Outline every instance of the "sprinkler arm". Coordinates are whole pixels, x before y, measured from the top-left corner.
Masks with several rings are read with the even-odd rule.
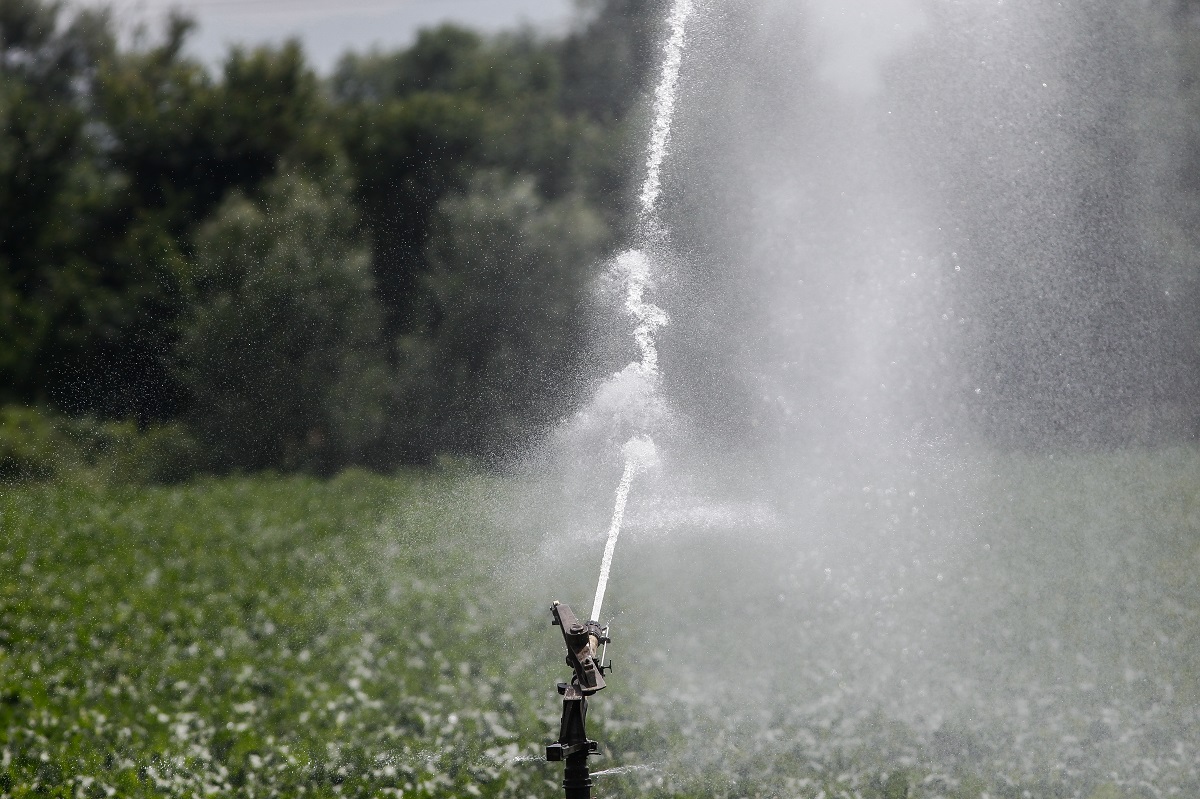
[[[567,649],[566,662],[574,672],[570,683],[559,682],[557,688],[564,700],[558,740],[546,747],[546,759],[552,762],[565,762],[563,787],[566,799],[591,799],[591,782],[587,762],[589,756],[598,753],[599,743],[588,738],[585,728],[588,698],[605,687],[604,672],[612,667],[600,665],[598,653],[600,645],[609,643],[607,630],[594,620],[581,623],[567,605],[554,601],[551,610],[554,624],[560,627]]]
[[[561,628],[567,650],[566,663],[576,672],[570,684],[559,683],[559,691],[567,700],[589,696],[607,687],[602,673],[612,668],[599,663],[599,646],[610,641],[598,621],[590,620],[584,623],[579,622],[570,607],[556,601],[552,606],[553,624]]]

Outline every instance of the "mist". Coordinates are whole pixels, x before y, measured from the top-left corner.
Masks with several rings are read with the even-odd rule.
[[[656,256],[652,300],[671,316],[659,336],[660,387],[651,400],[659,463],[633,482],[608,597],[617,655],[629,659],[609,707],[617,733],[631,723],[684,735],[656,779],[675,788],[701,778],[713,794],[739,789],[717,786],[708,768],[749,781],[772,775],[798,791],[842,770],[861,785],[916,766],[935,775],[922,791],[980,796],[1020,783],[1075,796],[1176,795],[1197,789],[1195,628],[1193,552],[1198,508],[1188,498],[1200,475],[1194,450],[1196,365],[1180,341],[1196,294],[1178,224],[1184,116],[1173,100],[1181,74],[1176,53],[1163,44],[1170,9],[1145,3],[925,3],[907,0],[711,3],[699,5],[688,37],[670,153],[664,164],[662,217],[669,234]],[[551,447],[556,471],[519,523],[542,531],[546,571],[527,567],[529,582],[585,592],[621,476],[619,445],[611,394],[601,391],[580,415],[562,425]],[[635,350],[617,290],[602,279],[597,293],[596,384]],[[645,398],[626,393],[620,400],[646,411]]]

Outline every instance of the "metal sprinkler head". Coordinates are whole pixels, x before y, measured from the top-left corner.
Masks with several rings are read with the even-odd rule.
[[[588,756],[598,751],[598,743],[587,738],[585,726],[587,709],[587,697],[605,688],[604,672],[611,671],[611,664],[602,664],[602,655],[597,652],[602,644],[605,651],[610,640],[607,635],[608,629],[595,621],[579,622],[569,606],[555,601],[552,606],[553,624],[560,627],[567,650],[566,662],[574,672],[570,683],[559,682],[556,689],[563,697],[563,708],[558,741],[547,746],[546,757],[549,762],[565,761],[564,788],[566,799],[591,799],[592,784],[587,764]]]

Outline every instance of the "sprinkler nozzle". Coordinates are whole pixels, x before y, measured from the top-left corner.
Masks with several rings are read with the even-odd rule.
[[[567,647],[566,663],[574,670],[575,675],[570,685],[559,691],[566,697],[568,692],[582,696],[589,696],[607,687],[602,673],[612,668],[599,663],[598,652],[600,645],[608,643],[607,631],[596,621],[579,622],[570,607],[556,601],[551,608],[553,619],[552,624],[560,627]]]

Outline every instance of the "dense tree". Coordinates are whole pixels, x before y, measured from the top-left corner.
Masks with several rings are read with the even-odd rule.
[[[171,234],[182,235],[212,210],[230,188],[253,189],[272,175],[281,159],[319,163],[323,155],[313,141],[319,113],[317,80],[295,42],[277,49],[233,50],[225,63],[221,80],[214,80],[202,65],[179,55],[189,25],[184,20],[174,20],[164,43],[145,52],[128,54],[106,65],[100,76],[96,102],[104,134],[105,153],[112,168],[127,182],[126,200],[130,207],[151,210]]]
[[[75,97],[86,92],[88,87],[85,79],[90,76],[101,59],[111,56],[115,49],[115,38],[110,17],[107,11],[83,10],[64,21],[63,14],[65,2],[41,0],[4,0],[0,5],[0,71],[10,77],[19,77],[38,97],[62,99]]]
[[[54,387],[54,356],[77,337],[80,326],[96,324],[95,309],[108,301],[95,278],[90,251],[102,246],[96,224],[111,200],[112,191],[96,161],[96,148],[88,136],[85,104],[98,64],[113,53],[113,38],[104,15],[84,14],[63,25],[60,4],[45,4],[30,0],[5,0],[0,3],[0,341],[0,399],[46,399]]]
[[[326,81],[313,73],[298,45],[232,50],[215,71],[184,55],[191,22],[175,15],[150,45],[118,47],[115,22],[107,13],[77,11],[56,0],[0,0],[0,403],[44,404],[70,414],[149,424],[182,419],[177,441],[198,440],[210,469],[281,467],[328,471],[346,464],[428,461],[443,451],[491,459],[562,414],[581,369],[581,308],[596,260],[627,221],[645,98],[656,61],[665,0],[580,0],[580,24],[560,38],[520,33],[488,37],[451,25],[423,31],[407,49],[346,55]],[[1200,228],[1194,209],[1200,170],[1194,1],[1174,0],[1174,16],[1133,10],[1102,20],[1090,3],[1077,10],[1080,45],[1045,54],[1063,75],[1085,76],[1087,93],[1107,100],[1071,114],[1078,142],[1067,168],[1008,171],[1006,166],[1035,154],[1022,138],[979,122],[1001,76],[981,61],[958,79],[979,84],[954,108],[935,92],[898,106],[895,118],[936,153],[928,159],[983,262],[1034,263],[1045,256],[1034,219],[1019,241],[1001,238],[989,227],[986,203],[1040,194],[1071,242],[1064,288],[1088,297],[1080,338],[1134,367],[1087,380],[1110,396],[1127,387],[1119,416],[1134,418],[1148,406],[1182,402],[1179,387],[1199,383],[1195,264]],[[978,357],[1032,408],[1040,383],[1053,383],[1053,357],[1031,372],[1026,363],[1073,331],[1020,275],[979,270],[989,280],[1013,283],[1003,295],[1039,322]],[[1115,37],[1159,42],[1179,74],[1097,59]],[[1144,344],[1169,328],[1186,376],[1164,376],[1138,367],[1129,330]],[[910,73],[946,68],[946,53],[930,53],[896,66]],[[1150,140],[1162,145],[1152,163],[1130,160]],[[1119,440],[1125,420],[1115,417],[1098,435]],[[1146,123],[1170,118],[1169,136]],[[1064,147],[1037,134],[1038,150]],[[1152,196],[1134,186],[1167,186]],[[992,304],[997,326],[1007,306]],[[1113,225],[1113,213],[1137,225]]]
[[[399,387],[404,419],[413,425],[407,436],[414,451],[444,450],[486,458],[502,456],[527,434],[558,419],[574,395],[586,321],[584,307],[588,277],[585,266],[596,262],[608,233],[601,217],[579,195],[548,201],[539,196],[532,179],[513,179],[495,171],[477,173],[465,193],[446,196],[438,205],[427,255],[432,267],[422,280],[433,301],[433,315],[426,335],[404,337],[399,344],[411,367]]]
[[[611,223],[619,214],[619,189],[624,183],[624,163],[618,158],[621,128],[606,128],[562,108],[561,68],[555,46],[527,34],[485,39],[472,32],[450,25],[422,32],[411,49],[389,54],[348,55],[340,62],[330,84],[344,123],[345,144],[365,225],[373,245],[372,264],[392,333],[406,334],[423,328],[431,308],[419,277],[430,269],[425,256],[434,209],[445,194],[462,190],[468,177],[477,169],[500,169],[533,177],[541,194],[552,199],[572,194],[583,195],[604,210]]]
[[[419,94],[407,99],[360,106],[347,111],[349,126],[346,144],[355,180],[355,196],[363,212],[363,219],[372,247],[372,266],[387,317],[389,331],[400,333],[417,329],[423,310],[416,292],[420,274],[425,271],[423,252],[429,233],[429,221],[440,197],[463,184],[485,138],[486,115],[475,103],[450,96]]]
[[[647,80],[656,62],[655,50],[665,3],[661,0],[579,0],[578,5],[584,10],[586,22],[581,28],[569,34],[560,44],[564,78],[562,85],[563,104],[568,110],[581,111],[600,121],[617,122],[625,117],[647,88]]]
[[[192,23],[172,16],[162,41],[146,49],[119,51],[113,46],[114,26],[105,15],[79,14],[64,24],[62,6],[26,0],[4,0],[0,4],[3,50],[0,99],[0,292],[5,338],[13,342],[0,352],[5,399],[49,401],[71,412],[145,421],[170,417],[179,410],[182,396],[170,369],[189,262],[191,233],[233,187],[251,191],[272,175],[280,158],[319,164],[327,156],[315,145],[317,82],[297,46],[231,53],[219,82],[181,52]]]
[[[269,183],[258,202],[235,193],[199,233],[193,299],[183,324],[179,372],[191,400],[186,417],[218,469],[278,467],[321,471],[364,459],[382,429],[386,367],[378,349],[379,317],[370,279],[367,250],[354,238],[353,211],[344,190],[338,185],[323,188],[286,174]]]

